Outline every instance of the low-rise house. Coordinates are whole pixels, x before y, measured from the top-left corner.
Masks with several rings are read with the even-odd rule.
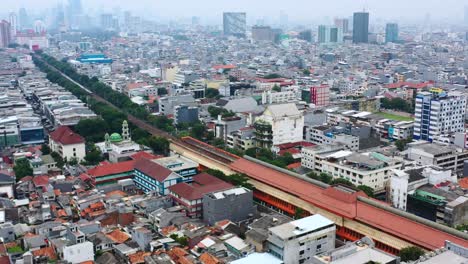
[[[57,153],[65,159],[69,161],[75,159],[79,162],[83,160],[86,154],[85,149],[85,140],[79,135],[73,132],[69,127],[65,126],[61,126],[54,131],[49,134],[49,146],[52,151]]]

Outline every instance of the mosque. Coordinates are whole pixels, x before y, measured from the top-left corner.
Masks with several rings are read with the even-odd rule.
[[[110,136],[107,132],[105,135],[105,141],[95,144],[100,149],[102,153],[107,153],[109,157],[109,161],[113,163],[129,160],[132,155],[140,151],[141,149],[140,145],[132,141],[129,131],[128,122],[125,120],[122,125],[122,133],[112,133]]]

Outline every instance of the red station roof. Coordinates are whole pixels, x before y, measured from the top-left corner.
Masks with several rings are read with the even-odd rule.
[[[434,228],[414,221],[410,219],[376,207],[358,200],[357,196],[367,196],[362,192],[358,192],[351,194],[341,191],[333,187],[323,189],[313,184],[259,164],[242,158],[237,160],[230,164],[231,168],[236,171],[243,173],[256,180],[277,188],[295,196],[318,207],[347,218],[356,220],[415,244],[423,246],[428,249],[436,249],[444,246],[444,241],[447,240],[466,247],[468,246],[468,241]]]

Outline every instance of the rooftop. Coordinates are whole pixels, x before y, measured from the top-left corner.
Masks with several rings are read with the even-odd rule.
[[[269,231],[283,239],[288,239],[288,238],[311,232],[315,230],[330,226],[330,227],[334,226],[334,222],[323,216],[319,214],[315,214],[315,215],[307,217],[287,223],[274,227],[270,228]]]

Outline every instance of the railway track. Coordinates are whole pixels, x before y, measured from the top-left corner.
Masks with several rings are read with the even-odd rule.
[[[241,158],[234,155],[216,148],[208,144],[199,141],[191,137],[187,137],[180,139],[170,134],[147,123],[147,122],[127,113],[125,113],[129,122],[133,123],[137,127],[146,131],[152,135],[167,138],[171,144],[174,144],[186,149],[203,155],[223,164],[228,164],[239,158]],[[105,99],[88,89],[45,61],[40,57],[36,55],[32,55],[36,58],[40,60],[67,79],[75,84],[87,93],[92,98],[97,101],[104,103],[119,111],[122,110]]]

